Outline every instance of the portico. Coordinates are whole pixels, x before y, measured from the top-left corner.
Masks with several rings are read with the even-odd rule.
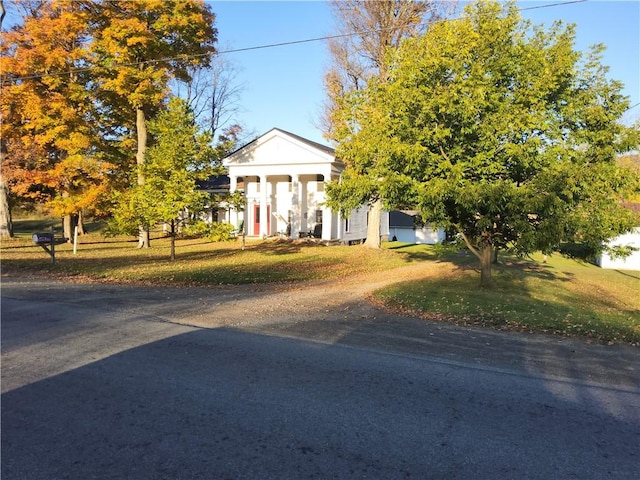
[[[339,239],[340,233],[339,215],[325,206],[325,182],[338,179],[344,165],[335,159],[333,149],[278,129],[273,129],[229,155],[224,161],[230,180],[230,193],[243,189],[246,200],[246,206],[243,212],[231,211],[230,220],[235,226],[244,220],[244,233],[250,236],[266,237],[280,234],[297,239],[301,232],[318,232],[323,240]]]

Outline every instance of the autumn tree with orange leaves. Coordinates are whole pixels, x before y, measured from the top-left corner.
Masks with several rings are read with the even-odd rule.
[[[96,106],[89,88],[89,72],[81,68],[89,62],[89,53],[85,47],[89,24],[88,17],[77,2],[45,2],[29,16],[25,16],[23,24],[3,34],[1,65],[3,90],[1,107],[2,166],[3,178],[14,196],[42,201],[52,214],[64,218],[64,236],[71,238],[72,216],[79,217],[83,211],[96,212],[108,188],[108,172],[110,165],[102,159]]]
[[[129,1],[101,0],[47,0],[32,9],[26,9],[21,24],[1,34],[0,67],[3,92],[0,108],[2,124],[2,174],[13,196],[44,201],[52,213],[70,218],[86,209],[99,208],[107,192],[115,185],[126,189],[132,177],[136,185],[143,185],[148,119],[157,112],[168,97],[170,80],[188,81],[192,72],[209,64],[216,40],[215,17],[203,0],[151,0]],[[140,246],[149,246],[148,230],[140,229]],[[65,236],[71,235],[65,226]]]

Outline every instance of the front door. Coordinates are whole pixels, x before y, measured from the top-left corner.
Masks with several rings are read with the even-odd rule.
[[[254,212],[253,233],[256,237],[260,235],[260,205],[254,205]],[[267,229],[266,227],[267,234],[270,234],[270,207],[271,206],[267,205]]]

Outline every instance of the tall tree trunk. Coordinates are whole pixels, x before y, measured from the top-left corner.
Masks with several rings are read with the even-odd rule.
[[[4,6],[4,1],[2,0],[0,0],[0,30],[2,30],[2,25],[6,14],[6,10]]]
[[[0,172],[0,237],[5,238],[9,238],[13,237],[13,229],[11,213],[11,209],[8,196],[8,188]]]
[[[462,237],[469,250],[479,259],[481,270],[481,288],[488,288],[492,287],[492,278],[491,274],[493,255],[493,247],[490,234],[486,232],[482,235],[482,243],[477,247],[472,244],[470,240],[464,232],[462,228],[458,227],[458,232]]]
[[[379,249],[381,246],[381,242],[380,229],[382,213],[382,200],[378,199],[370,206],[369,211],[367,225],[367,237],[364,245],[369,248]]]
[[[145,185],[145,178],[143,168],[145,161],[145,155],[147,143],[147,132],[145,114],[144,110],[141,106],[136,109],[136,125],[138,145],[136,157],[137,169],[137,185]],[[140,224],[139,229],[139,239],[138,248],[150,248],[150,240],[149,227]]]
[[[492,252],[492,247],[490,243],[487,242],[482,245],[480,261],[481,265],[481,288],[490,288],[492,285],[492,276],[491,274],[493,257]]]
[[[78,235],[85,235],[84,216],[81,208],[77,215],[77,219]]]
[[[66,238],[68,243],[72,243],[73,239],[73,218],[71,214],[68,214],[63,217],[63,237]]]

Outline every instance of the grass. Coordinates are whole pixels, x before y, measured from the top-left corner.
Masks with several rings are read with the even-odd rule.
[[[177,261],[169,261],[170,241],[159,232],[154,232],[151,249],[136,249],[136,241],[130,238],[104,238],[99,231],[99,225],[90,225],[89,230],[95,232],[81,237],[77,255],[73,254],[71,244],[56,245],[56,264],[52,265],[47,254],[30,240],[33,232],[47,230],[54,220],[22,220],[16,222],[17,238],[1,242],[2,274],[43,275],[74,281],[94,280],[108,282],[189,286],[198,285],[286,282],[347,278],[354,275],[381,272],[415,262],[427,262],[431,265],[420,278],[392,285],[375,292],[374,301],[388,309],[432,319],[467,325],[478,325],[507,330],[539,332],[584,337],[606,343],[640,344],[640,272],[604,270],[592,265],[553,255],[546,264],[538,257],[526,260],[507,257],[494,270],[495,287],[490,290],[480,289],[476,260],[472,255],[444,248],[390,243],[380,252],[356,246],[327,246],[279,241],[250,241],[242,251],[240,241],[213,243],[198,239],[177,241]]]
[[[560,256],[551,256],[545,264],[540,255],[528,260],[508,258],[493,270],[494,288],[488,290],[479,288],[479,272],[471,255],[465,255],[458,259],[449,255],[446,265],[424,278],[392,285],[375,292],[374,299],[388,309],[420,316],[424,318],[451,322],[456,324],[485,326],[505,330],[525,331],[584,337],[604,343],[622,343],[640,344],[640,272],[606,270],[590,264],[570,260]],[[399,252],[405,250],[412,255],[418,255],[421,249],[414,247],[399,247]]]
[[[125,283],[188,285],[198,285],[287,282],[346,277],[353,274],[381,271],[403,265],[405,259],[390,252],[375,252],[361,248],[356,249],[344,246],[327,247],[323,245],[272,241],[249,241],[243,251],[239,240],[229,242],[213,243],[200,239],[178,240],[176,245],[177,259],[170,262],[170,241],[160,232],[152,232],[152,249],[136,249],[136,242],[129,237],[105,238],[99,233],[82,236],[75,256],[71,244],[56,245],[56,263],[52,266],[49,255],[40,247],[32,243],[31,236],[35,231],[47,231],[47,222],[37,225],[30,221],[16,222],[17,238],[3,242],[1,251],[3,273],[41,274],[79,280],[86,278],[103,281]],[[62,233],[56,232],[58,238]]]

